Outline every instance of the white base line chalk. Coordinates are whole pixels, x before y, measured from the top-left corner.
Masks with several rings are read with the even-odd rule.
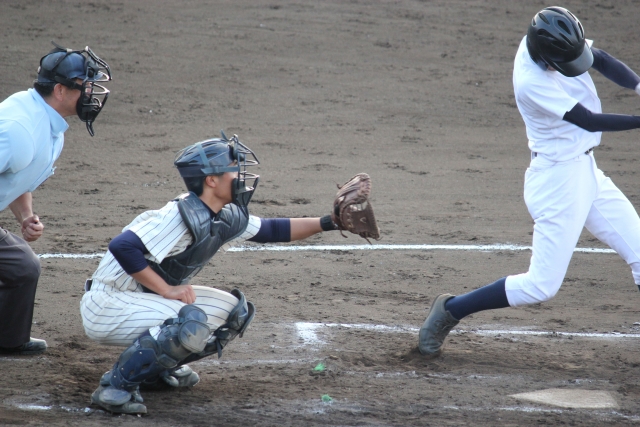
[[[420,328],[366,324],[352,324],[296,322],[295,325],[297,331],[298,337],[303,340],[303,345],[322,345],[327,342],[318,337],[318,331],[323,328],[331,328],[338,327],[348,329],[356,329],[367,330],[385,333],[397,332],[404,333],[417,333]],[[571,332],[518,330],[462,330],[459,329],[451,331],[451,334],[460,334],[471,333],[483,336],[514,335],[561,337],[592,338],[615,339],[626,338],[633,339],[640,338],[640,334],[632,334],[612,332],[610,333],[593,333]]]
[[[385,245],[377,245],[307,245],[303,246],[299,245],[281,246],[272,245],[250,246],[243,246],[233,247],[227,250],[227,252],[246,252],[259,251],[282,252],[309,251],[361,251],[384,250],[415,250],[419,251],[442,250],[475,251],[485,252],[498,251],[524,251],[531,250],[531,246],[522,246],[506,244],[480,245],[440,245],[418,244],[413,245],[407,244]],[[53,258],[65,258],[88,259],[102,258],[105,253],[81,254],[47,253],[38,255],[42,259]],[[573,252],[586,253],[600,253],[615,254],[615,250],[603,248],[575,248]]]
[[[523,246],[507,244],[479,245],[452,245],[406,244],[385,245],[383,244],[375,244],[371,245],[329,245],[297,246],[293,245],[289,246],[281,246],[269,245],[232,247],[227,251],[232,252],[255,251],[272,251],[276,252],[280,251],[284,252],[291,251],[343,251],[360,250],[364,251],[371,250],[450,250],[473,251],[520,251],[531,250],[531,246]],[[600,253],[617,253],[613,250],[604,248],[575,248],[573,252]]]

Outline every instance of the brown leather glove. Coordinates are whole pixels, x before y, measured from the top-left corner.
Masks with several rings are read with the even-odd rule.
[[[369,196],[371,191],[371,180],[368,174],[364,173],[359,173],[342,185],[338,185],[339,190],[336,195],[334,202],[331,218],[341,232],[342,236],[347,237],[342,232],[344,230],[357,234],[364,238],[370,243],[370,238],[380,240],[380,231],[377,225],[372,206],[369,200]]]

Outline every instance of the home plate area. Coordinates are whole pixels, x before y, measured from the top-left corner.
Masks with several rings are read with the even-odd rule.
[[[450,334],[443,355],[434,359],[427,359],[416,350],[418,327],[411,325],[387,325],[359,323],[281,322],[255,321],[244,337],[238,338],[224,350],[222,359],[211,357],[189,364],[201,376],[201,382],[191,390],[145,392],[144,397],[149,409],[148,422],[157,425],[204,425],[214,417],[224,421],[221,425],[456,425],[465,420],[471,425],[525,425],[569,423],[588,425],[634,424],[640,421],[637,415],[636,350],[640,335],[633,334],[557,332],[521,329],[508,330],[491,325],[473,330],[456,329]],[[61,395],[55,387],[41,390],[26,390],[5,394],[1,404],[7,409],[29,414],[44,423],[60,417],[85,425],[101,425],[110,421],[113,415],[88,404],[88,394],[82,391],[77,399],[65,392]],[[67,381],[88,380],[92,384],[103,369],[108,369],[111,355],[95,363],[95,348],[73,354],[78,363]],[[1,367],[30,365],[54,369],[61,366],[54,350],[38,358],[6,358]],[[167,398],[188,413],[189,422],[179,421],[182,416],[166,405]],[[90,363],[92,371],[83,362],[84,358]]]
[[[301,371],[312,377],[331,377],[333,382],[317,393],[317,403],[331,406],[332,411],[361,409],[378,402],[380,390],[408,411],[419,409],[439,412],[487,412],[561,414],[581,412],[604,422],[619,421],[631,422],[640,421],[640,417],[620,409],[624,407],[618,400],[622,395],[614,382],[595,373],[593,377],[587,374],[591,361],[588,356],[578,355],[577,360],[565,360],[559,355],[575,353],[572,346],[589,344],[595,353],[604,354],[620,351],[631,351],[640,341],[640,334],[558,332],[534,330],[479,329],[471,331],[457,329],[450,334],[450,342],[441,358],[427,360],[416,351],[418,328],[414,326],[303,322],[254,324],[247,337],[237,340],[222,359],[210,358],[191,365],[198,371],[219,366],[221,375],[233,375],[234,371],[261,364],[267,372]],[[548,359],[527,362],[533,349],[548,349]],[[555,370],[560,366],[567,375],[558,376]],[[539,369],[538,364],[552,366],[551,370]],[[345,389],[357,389],[356,393],[345,393]],[[356,382],[358,387],[348,387]]]

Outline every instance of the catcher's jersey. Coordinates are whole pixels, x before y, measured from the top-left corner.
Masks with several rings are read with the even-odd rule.
[[[149,253],[144,256],[149,260],[160,264],[164,258],[183,252],[194,240],[183,221],[176,201],[171,201],[161,209],[147,211],[141,214],[121,231],[131,230],[142,240]],[[143,292],[142,286],[124,271],[111,252],[107,251],[92,278],[92,289],[99,289],[103,287],[108,287],[120,291],[132,291]],[[221,247],[219,251],[225,251],[229,248],[247,240],[256,235],[260,229],[261,221],[259,217],[250,215],[248,225],[245,231],[237,238],[228,242]]]
[[[515,58],[513,74],[513,83],[516,103],[526,126],[529,147],[531,151],[544,155],[548,160],[563,161],[573,158],[600,144],[601,132],[589,132],[573,124],[563,120],[564,115],[578,103],[594,113],[601,113],[601,105],[595,86],[588,72],[576,77],[566,77],[556,71],[543,71],[530,57],[527,49],[525,36],[521,42]],[[588,45],[592,46],[592,40],[587,40]]]

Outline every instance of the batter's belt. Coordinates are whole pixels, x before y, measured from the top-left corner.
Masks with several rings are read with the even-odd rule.
[[[585,155],[589,155],[594,149],[594,147],[592,147],[587,150],[587,151],[584,152]],[[532,158],[533,158],[537,157],[539,153],[535,152],[532,152],[531,154]]]

